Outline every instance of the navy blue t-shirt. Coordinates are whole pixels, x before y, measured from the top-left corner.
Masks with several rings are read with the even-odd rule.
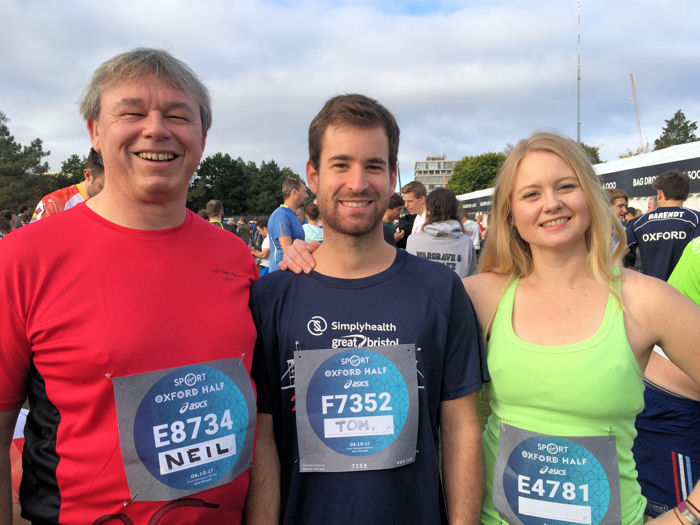
[[[627,227],[627,244],[631,251],[639,247],[642,273],[656,277],[665,281],[669,277],[678,261],[685,247],[689,242],[700,234],[700,214],[693,210],[681,207],[661,207],[644,214],[632,220]]]
[[[371,277],[359,279],[337,279],[316,273],[296,275],[289,272],[276,272],[258,280],[251,290],[251,307],[258,332],[253,368],[258,397],[258,411],[273,415],[275,439],[281,463],[281,522],[285,524],[340,523],[422,525],[447,523],[439,472],[439,410],[441,401],[455,399],[477,391],[488,378],[481,335],[473,308],[461,282],[455,273],[443,265],[413,256],[398,249],[395,261],[387,270]],[[411,464],[387,470],[329,473],[300,473],[295,413],[295,394],[290,373],[295,348],[310,351],[346,344],[349,339],[361,345],[386,340],[416,346],[419,415],[416,460]]]

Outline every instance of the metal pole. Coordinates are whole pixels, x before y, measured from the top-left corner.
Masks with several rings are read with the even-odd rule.
[[[582,1],[578,0],[578,56],[577,79],[577,142],[581,143],[581,80],[582,76],[581,71],[581,13]]]
[[[640,153],[644,152],[644,145],[643,141],[642,136],[640,121],[638,109],[637,99],[635,86],[633,74],[630,74],[631,85],[632,91],[632,98],[633,100],[635,113],[639,136],[640,144]]]

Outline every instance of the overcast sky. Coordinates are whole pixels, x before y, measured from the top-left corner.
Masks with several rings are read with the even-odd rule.
[[[577,126],[577,0],[480,1],[378,0],[359,1],[163,0],[139,1],[124,0],[76,1],[0,0],[0,109],[11,119],[10,130],[23,145],[38,137],[42,139],[53,171],[72,153],[86,155],[90,140],[77,108],[80,93],[95,67],[115,54],[139,46],[164,48],[191,66],[212,91],[214,119],[204,156],[222,152],[258,163],[272,159],[303,176],[307,157],[306,136],[309,122],[329,97],[354,91],[376,98],[394,113],[402,130],[399,158],[403,183],[412,177],[414,162],[443,153],[449,159],[501,150],[536,130],[554,130],[576,139]],[[581,4],[581,140],[600,148],[602,160],[614,160],[628,149],[635,150],[639,143],[629,75],[634,73],[643,138],[653,145],[666,121],[680,108],[690,120],[700,120],[700,3],[696,0],[583,0]]]

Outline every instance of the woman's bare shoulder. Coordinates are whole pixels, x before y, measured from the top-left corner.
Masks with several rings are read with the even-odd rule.
[[[674,293],[672,287],[662,280],[628,269],[623,269],[621,275],[622,298],[626,308],[633,308],[653,302],[653,299],[669,293]]]
[[[671,310],[682,308],[687,304],[693,303],[690,300],[666,282],[657,278],[639,273],[631,270],[624,269],[621,276],[622,296],[624,306],[627,312],[631,314],[631,318],[643,324],[654,323],[659,320],[668,319]]]
[[[486,323],[492,316],[495,311],[506,288],[512,277],[504,274],[499,274],[491,272],[484,272],[463,279],[463,283],[466,290],[481,322]]]
[[[495,273],[493,272],[483,272],[467,277],[462,280],[465,288],[468,293],[486,294],[491,293],[496,293],[500,288],[504,289],[511,278],[509,275]],[[502,294],[502,289],[498,295]]]

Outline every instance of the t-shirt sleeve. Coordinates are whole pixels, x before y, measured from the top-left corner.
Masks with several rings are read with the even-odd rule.
[[[633,219],[627,226],[626,230],[626,234],[627,246],[631,249],[636,246],[638,242],[636,236],[635,232],[635,228],[637,223],[637,219]]]
[[[277,347],[277,334],[276,325],[269,296],[266,304],[265,295],[261,290],[261,281],[258,281],[251,290],[250,308],[257,332],[257,337],[254,352],[251,374],[256,386],[258,412],[273,413],[273,408],[276,389],[275,384],[279,382],[277,361],[274,357]]]
[[[284,215],[280,215],[279,220],[277,226],[278,233],[277,237],[292,237],[292,225],[288,216],[285,213]]]
[[[445,355],[441,396],[441,400],[449,400],[459,398],[479,390],[484,382],[489,380],[483,343],[481,332],[473,306],[459,278],[454,274],[452,281],[450,301],[447,324],[447,346]]]
[[[36,221],[54,214],[57,213],[57,207],[55,202],[47,195],[39,201],[33,213],[32,217],[32,221]]]
[[[26,393],[26,380],[31,362],[31,347],[26,335],[26,324],[22,310],[20,306],[23,301],[20,285],[26,280],[18,270],[18,261],[24,262],[22,256],[9,249],[9,245],[5,245],[0,256],[0,295],[3,299],[4,304],[0,319],[0,386],[0,411],[12,410],[21,406],[24,401]],[[4,244],[11,240],[3,240]]]
[[[406,248],[405,248],[407,252],[413,255],[417,255],[416,243],[419,237],[419,233],[413,233],[407,237],[406,242]]]
[[[696,304],[700,305],[700,238],[696,238],[687,245],[682,255],[668,280],[668,283],[695,302]]]

